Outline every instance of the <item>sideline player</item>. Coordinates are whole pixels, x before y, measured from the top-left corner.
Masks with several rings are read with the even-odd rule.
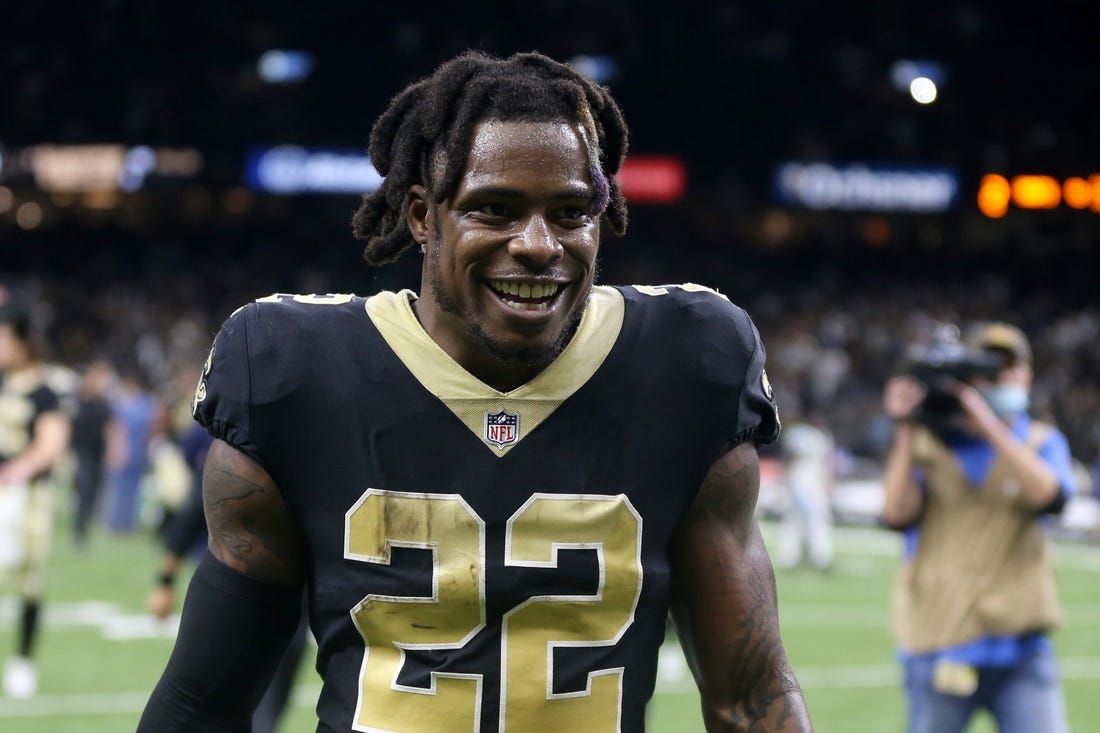
[[[32,659],[40,625],[44,570],[52,538],[53,494],[49,479],[51,473],[67,449],[71,428],[72,375],[66,370],[48,365],[42,359],[33,336],[30,314],[21,307],[9,302],[0,308],[0,582],[10,586],[20,599],[16,653],[5,662],[3,673],[4,695],[18,699],[29,698],[37,692],[37,671]]]
[[[248,715],[295,624],[300,586],[307,584],[323,685],[317,707],[319,731],[642,731],[670,609],[700,691],[707,730],[809,731],[810,721],[780,638],[772,567],[753,516],[760,481],[756,444],[776,440],[780,425],[764,372],[765,352],[750,317],[724,297],[701,286],[595,287],[600,223],[622,234],[627,212],[615,178],[626,152],[626,126],[609,92],[539,53],[499,59],[471,51],[398,94],[371,131],[370,158],[386,179],[366,198],[352,222],[372,265],[392,261],[414,246],[424,254],[420,293],[272,296],[237,310],[217,335],[196,396],[196,416],[216,437],[203,477],[210,546],[190,585],[176,646],[138,730],[246,730]]]

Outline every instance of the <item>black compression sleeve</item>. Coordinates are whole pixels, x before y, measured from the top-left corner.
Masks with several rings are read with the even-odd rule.
[[[301,610],[302,588],[272,585],[249,578],[226,566],[207,552],[194,573],[186,596],[177,640],[165,670],[144,711],[136,733],[249,733],[251,725],[251,714],[266,688],[283,652],[297,625]]]

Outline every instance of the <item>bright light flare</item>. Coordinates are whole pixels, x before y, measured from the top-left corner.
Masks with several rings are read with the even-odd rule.
[[[920,76],[913,79],[909,85],[909,91],[912,98],[917,102],[921,104],[930,104],[935,101],[938,95],[938,90],[934,81],[927,77]]]
[[[983,176],[978,193],[978,205],[981,212],[991,218],[1001,218],[1006,215],[1011,197],[1011,187],[1008,181],[1004,176],[993,174]]]
[[[1012,183],[1012,200],[1018,207],[1028,209],[1054,209],[1061,203],[1061,186],[1056,178],[1046,175],[1020,175],[1013,178]]]
[[[1093,192],[1092,185],[1085,179],[1078,177],[1071,177],[1064,181],[1062,185],[1062,195],[1063,199],[1068,206],[1075,209],[1084,209],[1089,207],[1093,202]]]

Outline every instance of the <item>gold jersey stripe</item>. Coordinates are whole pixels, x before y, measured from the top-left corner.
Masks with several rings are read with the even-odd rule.
[[[500,392],[476,378],[457,363],[426,333],[413,312],[411,302],[417,296],[410,290],[379,293],[367,299],[365,307],[368,315],[392,350],[420,383],[443,402],[499,458],[532,431],[566,399],[590,379],[605,360],[621,331],[625,308],[621,293],[612,287],[598,286],[593,288],[576,334],[556,360],[531,381],[509,392]],[[485,436],[485,414],[502,410],[520,414],[517,442],[501,447],[488,442]]]

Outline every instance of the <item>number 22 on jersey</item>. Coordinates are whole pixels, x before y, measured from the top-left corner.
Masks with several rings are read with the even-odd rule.
[[[400,733],[480,732],[482,673],[431,672],[429,687],[415,687],[399,682],[407,650],[459,650],[486,626],[485,523],[460,495],[413,493],[369,489],[347,513],[345,521],[345,558],[364,562],[389,565],[391,547],[420,548],[432,552],[432,596],[366,596],[351,612],[365,645],[354,727],[360,731]],[[504,565],[518,567],[555,568],[560,550],[595,550],[599,565],[599,584],[594,595],[535,595],[505,613],[501,621],[501,690],[499,732],[545,730],[614,732],[620,729],[622,667],[589,671],[585,690],[554,693],[554,648],[614,646],[632,622],[641,590],[641,517],[625,496],[535,494],[507,521]]]

